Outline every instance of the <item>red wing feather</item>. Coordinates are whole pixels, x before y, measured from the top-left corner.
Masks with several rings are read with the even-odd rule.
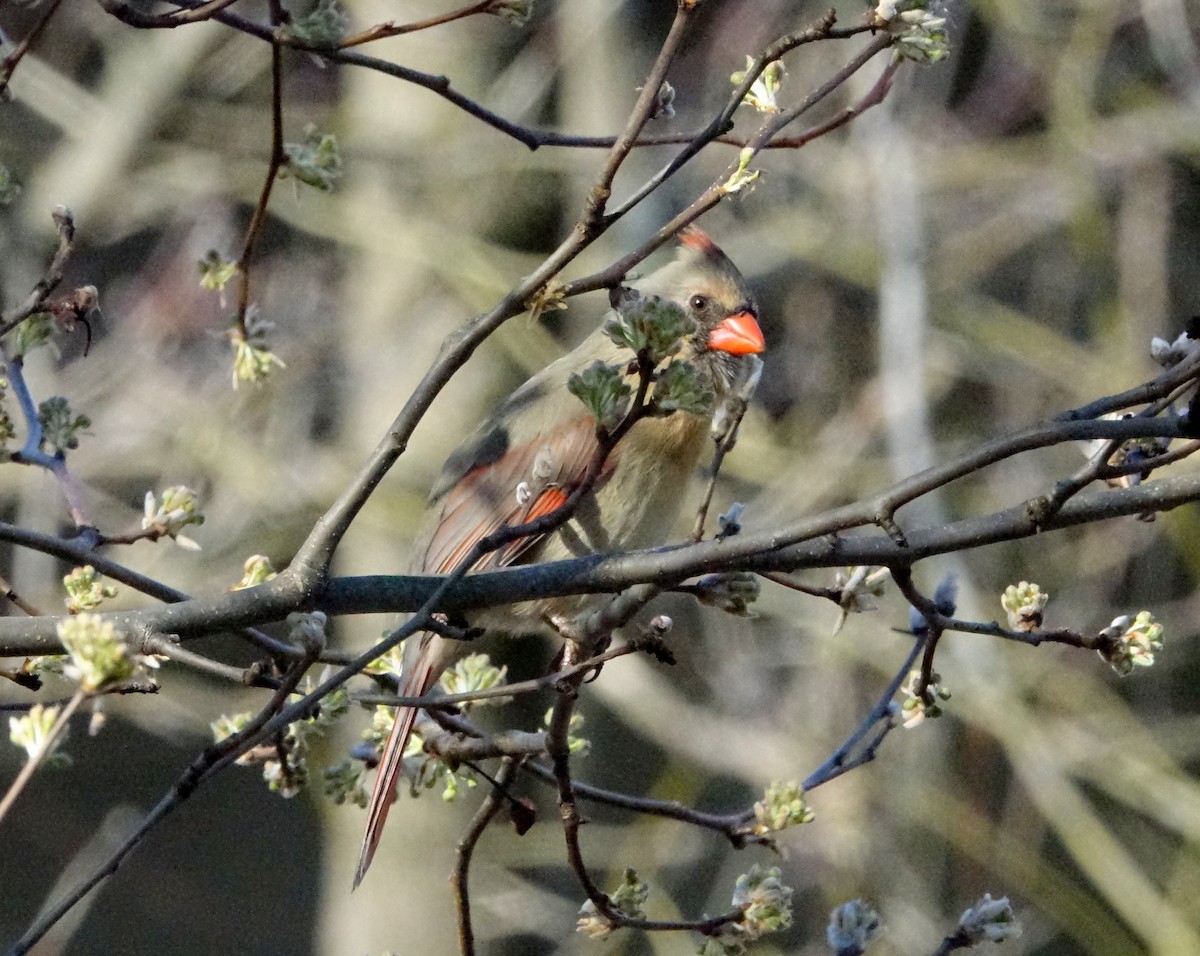
[[[580,418],[555,431],[509,450],[500,458],[471,470],[447,492],[442,502],[441,516],[426,551],[421,569],[434,573],[449,573],[464,559],[479,540],[506,525],[517,525],[549,513],[561,505],[582,479],[597,446],[592,418]],[[479,559],[472,571],[500,568],[512,564],[540,541],[541,535],[518,540]]]

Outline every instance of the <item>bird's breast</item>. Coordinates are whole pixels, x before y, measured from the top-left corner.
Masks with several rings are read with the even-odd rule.
[[[539,560],[589,554],[632,550],[666,544],[685,500],[688,483],[704,448],[709,428],[708,420],[678,412],[665,418],[644,419],[636,423],[612,453],[611,468],[596,492],[582,500],[572,520],[549,541]]]

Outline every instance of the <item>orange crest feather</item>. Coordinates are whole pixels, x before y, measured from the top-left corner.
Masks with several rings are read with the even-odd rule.
[[[696,251],[708,256],[723,256],[724,254],[708,234],[692,222],[680,230],[677,237],[681,244]]]

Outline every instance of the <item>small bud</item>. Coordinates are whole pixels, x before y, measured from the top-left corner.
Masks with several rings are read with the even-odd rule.
[[[321,133],[310,124],[305,130],[305,137],[303,142],[284,144],[285,163],[280,169],[279,174],[282,179],[290,176],[322,192],[331,192],[334,182],[343,174],[342,161],[336,137],[330,133]]]
[[[946,20],[930,12],[928,0],[881,0],[874,9],[873,27],[890,29],[897,39],[897,56],[922,62],[933,63],[949,54],[949,41],[945,30]]]
[[[347,760],[337,765],[326,768],[322,773],[324,793],[339,805],[349,803],[365,809],[368,802],[368,794],[364,785],[365,767],[355,762]]]
[[[562,282],[552,278],[542,286],[526,301],[525,306],[530,314],[530,320],[535,322],[546,312],[567,309],[565,297],[566,286]]]
[[[739,616],[752,616],[748,607],[758,599],[761,588],[758,576],[751,572],[722,572],[703,576],[694,585],[696,598],[705,605],[716,607],[727,613]]]
[[[240,273],[237,262],[224,260],[216,249],[210,249],[198,263],[200,274],[200,285],[204,290],[222,292],[230,281]]]
[[[469,693],[504,686],[507,682],[507,667],[495,667],[487,654],[473,653],[465,656],[456,661],[453,667],[446,670],[441,676],[440,685],[447,694]],[[503,697],[485,699],[477,702],[491,704],[505,702],[511,698]]]
[[[831,913],[827,933],[827,941],[836,956],[861,956],[872,940],[879,932],[881,927],[879,915],[872,907],[860,900],[852,900],[834,909]]]
[[[755,151],[750,147],[744,147],[739,156],[738,166],[728,178],[721,188],[723,194],[730,195],[753,188],[760,176],[760,171],[749,169],[749,163],[754,159]]]
[[[290,642],[303,648],[305,652],[314,656],[320,653],[326,647],[326,615],[318,610],[313,612],[293,612],[287,616],[286,623],[289,629],[288,638]]]
[[[143,530],[150,532],[154,538],[167,537],[188,550],[199,550],[199,544],[180,533],[185,527],[204,524],[204,516],[199,512],[196,494],[185,485],[170,486],[162,492],[161,502],[152,492],[147,492],[144,502]]]
[[[259,323],[254,331],[248,331],[245,336],[235,327],[226,333],[234,349],[232,381],[234,390],[242,383],[260,384],[265,381],[275,367],[286,368],[286,364],[275,354],[262,346],[266,325]]]
[[[664,80],[659,87],[650,114],[649,119],[673,119],[675,115],[674,103],[676,96],[676,91],[670,83]]]
[[[718,541],[737,535],[742,529],[741,521],[745,506],[742,502],[733,502],[727,511],[718,515],[718,522],[719,530],[717,536]]]
[[[951,692],[940,684],[940,675],[933,673],[923,696],[917,692],[921,681],[921,672],[915,669],[910,674],[905,686],[901,688],[901,693],[905,696],[900,706],[904,728],[914,728],[927,718],[934,719],[942,716],[943,711],[938,702],[950,699]]]
[[[890,576],[890,569],[885,567],[865,566],[857,566],[836,572],[834,580],[835,585],[840,591],[839,603],[844,610],[855,613],[874,610],[876,605],[872,599],[882,596],[887,581]]]
[[[244,564],[242,577],[237,584],[233,586],[230,590],[239,590],[257,586],[275,578],[277,574],[270,560],[266,555],[252,555]]]
[[[960,918],[959,931],[971,946],[986,941],[997,943],[1020,937],[1022,929],[1006,896],[994,900],[986,893],[975,905],[964,912]]]
[[[54,327],[53,319],[48,312],[39,312],[32,315],[18,325],[5,339],[5,343],[8,348],[10,358],[15,359],[29,354],[36,348],[50,342]]]
[[[762,113],[780,113],[780,108],[777,99],[786,71],[781,61],[775,60],[767,64],[755,80],[741,102]],[[754,58],[747,56],[746,69],[732,74],[730,79],[735,87],[742,85],[754,64]]]
[[[651,619],[648,626],[659,636],[664,636],[670,631],[673,626],[673,621],[668,615],[660,614]]]
[[[952,573],[946,575],[938,585],[934,592],[933,599],[934,607],[938,614],[949,618],[955,613],[958,587],[956,576]],[[928,632],[929,624],[923,613],[913,606],[909,611],[909,625],[911,633],[917,636],[922,636]]]

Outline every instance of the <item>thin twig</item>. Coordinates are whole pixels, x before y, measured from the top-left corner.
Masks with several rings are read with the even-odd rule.
[[[221,9],[211,17],[225,25],[263,40],[314,54],[332,62],[369,69],[427,89],[485,124],[533,150],[543,147],[598,149],[610,150],[620,141],[619,136],[583,136],[533,129],[511,121],[455,90],[447,77],[419,71],[353,50],[337,49],[279,31],[267,25]],[[735,104],[739,103],[766,64],[802,44],[819,40],[845,40],[873,30],[869,23],[843,29],[816,30],[812,28],[782,37],[769,47],[750,70]],[[666,145],[689,145],[700,139],[705,143],[716,142],[742,148],[749,144],[749,138],[728,134],[732,119],[727,116],[697,131],[639,136],[632,145],[637,148]],[[179,25],[161,23],[121,0],[99,0],[101,7],[111,15],[131,26],[146,28]],[[180,2],[180,8],[194,8],[196,3]],[[773,148],[769,142],[762,148]],[[796,148],[789,143],[783,148]]]
[[[146,639],[142,642],[141,653],[160,655],[176,663],[202,673],[217,677],[244,686],[277,689],[280,685],[280,680],[265,673],[260,663],[246,668],[233,667],[192,651],[167,638],[160,636]]]
[[[695,542],[703,541],[707,515],[711,504],[722,465],[726,456],[736,443],[740,426],[760,379],[763,366],[762,361],[755,355],[749,373],[729,397],[714,419],[712,433],[714,444],[713,458],[709,470],[709,479],[697,513],[691,538]]]
[[[6,102],[11,95],[8,89],[9,83],[16,67],[29,50],[32,44],[47,25],[59,7],[61,0],[50,0],[38,21],[6,57],[0,60],[0,103]],[[4,335],[3,326],[0,323],[0,336]]]
[[[73,250],[75,231],[73,216],[68,208],[60,206],[56,208],[52,214],[58,237],[58,245],[51,262],[26,299],[11,310],[0,315],[0,339],[5,336],[28,317],[39,311],[49,296],[62,281],[67,262]]]
[[[496,0],[482,0],[482,1],[447,13],[433,16],[426,19],[397,25],[394,21],[377,24],[359,33],[343,39],[337,44],[337,48],[342,50],[381,39],[404,35],[436,27],[479,14],[489,13],[496,4]]]
[[[802,787],[807,793],[855,768],[873,760],[883,740],[895,726],[893,704],[893,699],[907,677],[918,655],[922,654],[925,644],[923,639],[917,638],[904,661],[881,695],[878,701],[859,726],[831,756],[805,779]],[[874,731],[876,735],[864,748],[859,745]]]
[[[238,307],[235,320],[237,333],[243,340],[248,339],[247,312],[250,306],[250,268],[251,258],[264,224],[271,195],[280,170],[287,161],[283,146],[282,87],[282,49],[279,40],[273,37],[271,44],[271,148],[267,171],[257,204],[246,232],[241,253],[236,264],[240,280]],[[270,0],[269,6],[271,22],[276,28],[282,20],[281,0]]]
[[[492,688],[459,693],[406,697],[382,694],[354,694],[351,699],[361,704],[438,709],[453,708],[465,703],[473,703],[483,700],[502,699],[537,691],[579,674],[588,674],[607,662],[642,649],[636,642],[629,642],[594,655],[577,663],[536,678]]]
[[[502,762],[493,784],[456,846],[456,863],[451,879],[451,884],[456,904],[458,928],[459,949],[462,956],[474,956],[475,950],[470,911],[469,879],[469,869],[474,850],[485,829],[505,803],[505,792],[514,778],[519,767],[519,761],[506,757]]]
[[[0,576],[0,596],[7,600],[24,613],[31,616],[37,616],[41,614],[38,608],[27,601],[19,594],[6,579]]]

